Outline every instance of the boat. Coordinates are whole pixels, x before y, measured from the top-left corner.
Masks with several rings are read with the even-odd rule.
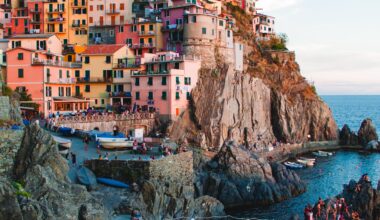
[[[102,183],[102,184],[116,187],[121,188],[129,188],[129,185],[124,183],[123,182],[112,179],[106,178],[96,178],[97,182]]]
[[[68,148],[67,149],[71,148],[72,143],[71,140],[63,138],[56,136],[52,136],[55,142],[60,146],[64,148]]]
[[[80,166],[76,171],[77,177],[80,183],[87,186],[92,186],[97,184],[97,180],[95,175],[92,171],[87,168],[83,166]]]
[[[303,165],[310,167],[314,166],[315,162],[316,161],[312,161],[308,160],[310,161],[307,160],[297,159],[297,162]]]
[[[74,135],[75,131],[76,130],[68,127],[59,127],[58,130],[58,132],[62,133],[62,135],[66,136],[70,136]]]
[[[96,139],[103,148],[108,149],[117,149],[124,148],[133,147],[133,143],[134,141],[127,138],[108,138],[97,137]]]
[[[284,161],[284,165],[289,168],[292,169],[300,169],[304,167],[303,165],[293,162],[287,162],[289,161],[285,162]]]
[[[64,156],[66,156],[69,152],[69,148],[62,147],[59,145],[58,144],[58,149],[60,154]]]
[[[326,157],[331,156],[334,154],[330,152],[320,151],[316,151],[318,152],[313,152],[313,155],[320,157]]]
[[[314,158],[301,157],[298,159],[310,161],[314,161],[315,163],[316,159]]]

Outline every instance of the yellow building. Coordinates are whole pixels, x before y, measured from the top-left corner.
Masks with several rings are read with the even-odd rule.
[[[117,66],[121,59],[125,59],[131,53],[126,45],[91,45],[81,54],[83,66],[81,70],[75,73],[77,85],[75,92],[81,94],[86,98],[90,98],[91,102],[90,105],[96,107],[105,107],[108,105],[112,104],[110,100],[110,95],[114,90],[114,67]]]
[[[68,2],[64,0],[49,0],[44,4],[45,22],[45,28],[44,26],[45,33],[54,34],[60,39],[63,44],[68,44],[68,32],[69,28],[68,23],[69,25],[68,12]]]
[[[81,58],[80,54],[81,54],[86,50],[87,46],[83,45],[65,45],[62,52],[63,56],[63,60],[67,62],[81,62]]]
[[[68,19],[69,24],[68,25],[68,42],[69,44],[80,45],[87,45],[88,39],[87,41],[88,31],[88,25],[87,21],[88,17],[87,0],[70,0],[69,2]]]

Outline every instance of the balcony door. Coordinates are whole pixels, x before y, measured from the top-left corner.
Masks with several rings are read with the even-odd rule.
[[[115,16],[111,16],[111,25],[115,25],[116,24],[116,20]]]

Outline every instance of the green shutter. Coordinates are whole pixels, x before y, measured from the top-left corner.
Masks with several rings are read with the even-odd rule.
[[[176,77],[176,84],[179,85],[180,83],[180,78],[178,77]]]
[[[180,95],[179,92],[176,92],[176,100],[180,99]]]

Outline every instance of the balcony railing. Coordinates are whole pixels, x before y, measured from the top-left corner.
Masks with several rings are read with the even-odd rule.
[[[30,11],[32,13],[41,13],[42,12],[41,9],[37,8],[31,8]]]
[[[109,95],[109,97],[131,97],[131,93],[129,92],[110,92]]]
[[[191,60],[195,61],[200,60],[200,57],[195,56],[191,55],[182,55],[178,56],[166,56],[154,57],[150,59],[146,58],[145,63],[152,63],[169,62],[180,62],[186,60]]]
[[[66,12],[65,11],[64,7],[63,9],[61,8],[62,9],[57,9],[49,10],[51,9],[46,9],[46,13],[51,14],[58,13],[58,14]]]
[[[72,2],[71,5],[71,7],[86,7],[86,3],[84,2]],[[82,4],[83,3],[85,4]]]
[[[41,20],[35,20],[33,19],[29,22],[32,24],[40,24],[41,22]]]
[[[152,75],[168,75],[170,72],[170,70],[163,70],[159,71],[132,71],[132,76],[137,76]]]
[[[131,45],[131,48],[154,48],[155,46],[155,44],[151,43],[147,44],[135,44]]]
[[[118,68],[122,69],[123,68],[139,68],[141,64],[141,62],[139,61],[134,62],[136,63],[115,63],[113,64],[113,68],[117,69]]]
[[[71,62],[60,61],[48,60],[44,60],[37,58],[33,58],[32,63],[32,65],[39,65],[56,66],[70,68],[81,68],[82,66],[82,64],[81,63]]]
[[[155,35],[155,31],[139,31],[138,34],[140,36],[150,36]]]
[[[83,78],[76,78],[76,82],[79,83],[112,83],[113,81],[112,77],[105,78],[103,77],[91,77],[89,78],[85,77]]]
[[[87,24],[78,23],[74,23],[70,26],[75,27],[87,27]]]
[[[66,20],[63,18],[47,18],[46,21],[48,23],[62,23]]]
[[[75,78],[62,78],[54,80],[52,80],[48,77],[46,81],[46,83],[57,84],[73,84],[77,81],[76,80]]]
[[[106,10],[106,14],[118,14],[121,12],[119,10],[113,9],[111,10]]]

